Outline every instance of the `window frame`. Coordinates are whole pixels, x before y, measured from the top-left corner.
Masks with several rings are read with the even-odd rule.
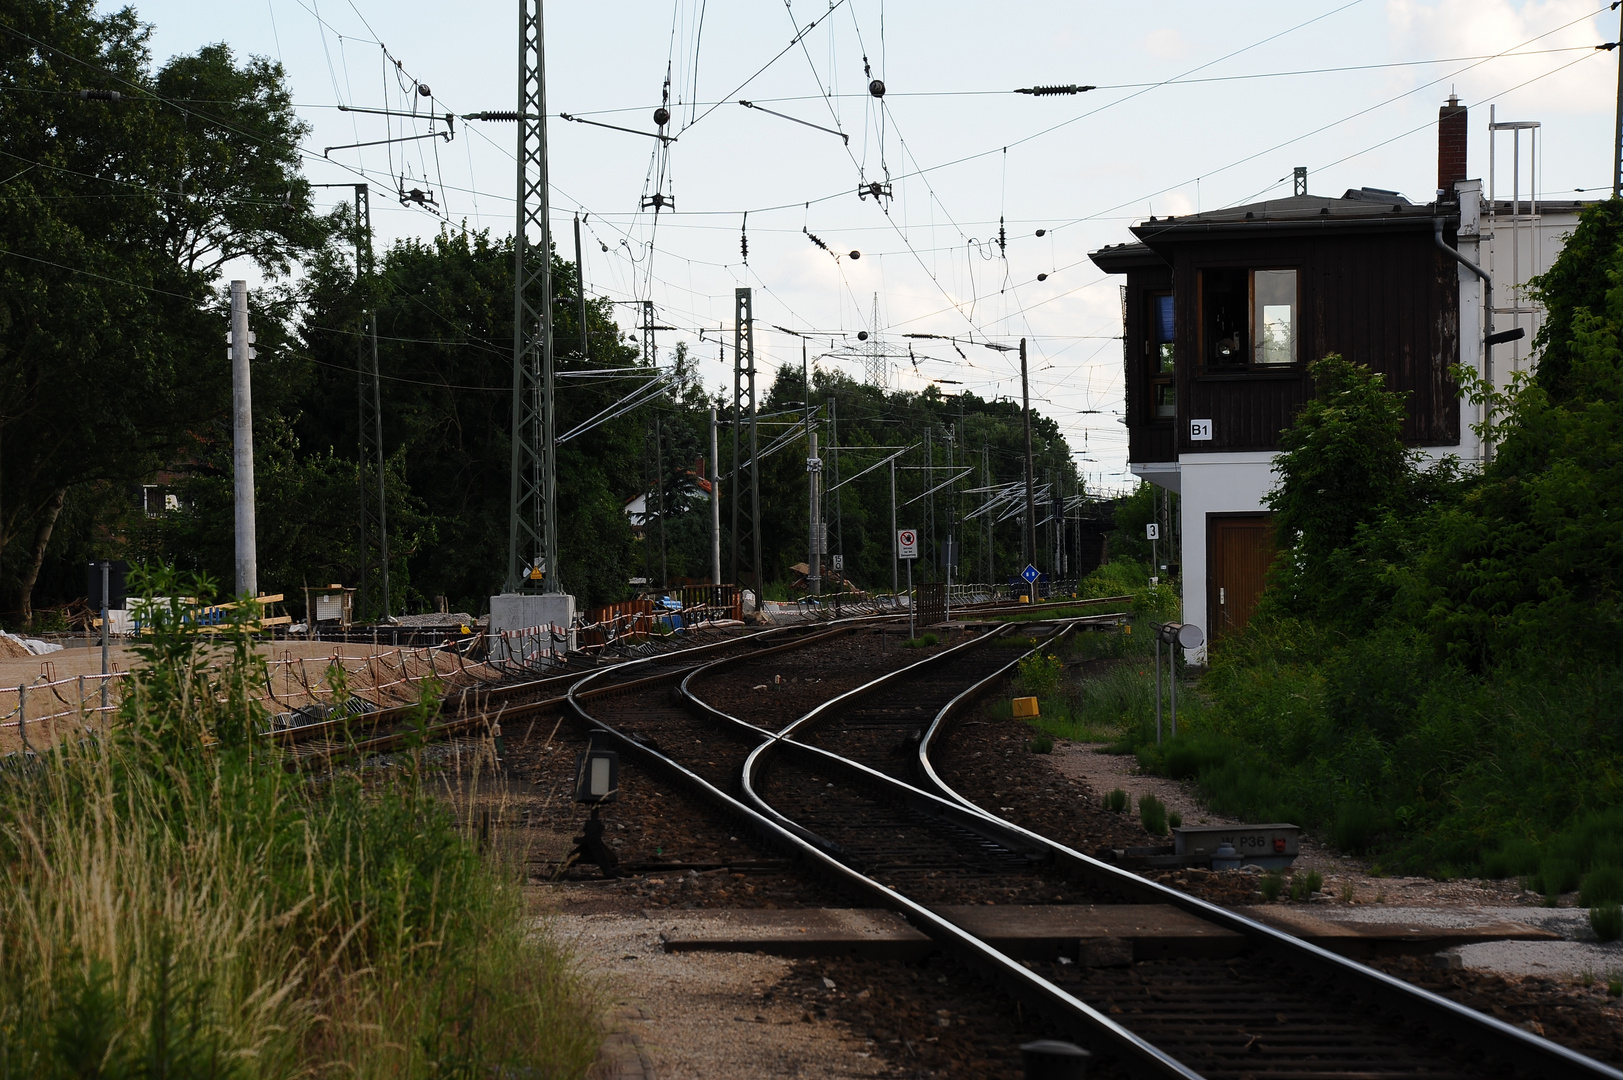
[[[1196,348],[1198,359],[1196,375],[1200,377],[1251,377],[1261,375],[1301,372],[1304,368],[1301,334],[1302,288],[1302,266],[1273,263],[1251,265],[1215,264],[1195,268]],[[1213,272],[1243,273],[1245,277],[1246,301],[1246,339],[1241,350],[1244,358],[1240,363],[1218,367],[1211,362],[1209,348],[1213,343],[1208,339],[1207,310],[1207,275]],[[1295,293],[1292,303],[1292,344],[1294,359],[1287,363],[1261,363],[1257,361],[1256,292],[1256,273],[1288,271],[1295,275]]]
[[[1178,363],[1176,294],[1173,288],[1145,289],[1140,296],[1144,311],[1143,385],[1145,396],[1143,413],[1146,423],[1174,423],[1177,418],[1177,377]],[[1163,297],[1169,300],[1172,307],[1172,333],[1165,342],[1159,340],[1159,306]],[[1160,415],[1157,410],[1157,391],[1163,387],[1170,389],[1173,411],[1170,415]],[[1172,366],[1170,370],[1162,370],[1160,349],[1164,344],[1172,347]]]

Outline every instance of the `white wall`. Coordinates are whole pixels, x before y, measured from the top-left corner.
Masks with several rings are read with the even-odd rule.
[[[1207,515],[1215,513],[1252,513],[1266,510],[1264,499],[1275,483],[1271,465],[1277,455],[1273,452],[1189,454],[1180,456],[1178,475],[1180,494],[1182,542],[1183,621],[1197,623],[1209,637],[1210,629],[1207,625]],[[1203,647],[1185,651],[1189,663],[1204,663],[1207,651]]]

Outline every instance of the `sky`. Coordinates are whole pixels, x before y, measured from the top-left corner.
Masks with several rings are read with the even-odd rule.
[[[1019,398],[1017,354],[984,346],[1028,344],[1032,405],[1060,421],[1091,491],[1107,493],[1128,487],[1119,284],[1090,263],[1087,252],[1130,239],[1134,221],[1290,195],[1293,167],[1305,165],[1315,195],[1364,186],[1398,190],[1417,203],[1434,198],[1437,110],[1452,91],[1470,108],[1470,176],[1488,177],[1488,119],[1542,121],[1537,157],[1523,153],[1523,182],[1552,200],[1609,196],[1620,53],[1594,49],[1619,37],[1619,13],[1585,0],[1367,0],[1247,4],[1050,2],[628,0],[548,5],[544,18],[553,243],[573,260],[573,219],[580,214],[588,291],[617,301],[624,330],[639,324],[638,301],[654,301],[661,363],[686,340],[708,386],[731,393],[731,325],[735,287],[752,287],[758,365],[800,364],[803,340],[772,328],[806,331],[813,363],[864,378],[858,332],[878,330],[890,386]],[[309,134],[303,143],[309,180],[338,186],[368,181],[378,244],[465,228],[509,235],[515,225],[515,125],[460,119],[467,112],[516,108],[520,0],[428,4],[412,0],[142,0],[155,61],[217,42],[282,63]],[[653,116],[668,78],[671,144],[661,152]],[[1075,95],[1025,95],[1015,89],[1073,84],[1097,87]],[[1511,184],[1508,134],[1500,134],[1499,191]],[[450,139],[421,113],[457,113]],[[353,198],[343,186],[317,189],[324,206]],[[417,119],[344,111],[341,107],[418,111]],[[859,184],[888,181],[888,198],[858,197]],[[402,203],[399,191],[430,191],[434,206]],[[642,205],[657,192],[673,203],[656,213]],[[340,145],[426,135],[406,142],[347,148]],[[563,120],[563,113],[632,131]]]

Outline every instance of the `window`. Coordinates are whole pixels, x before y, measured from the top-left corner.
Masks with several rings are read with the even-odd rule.
[[[1150,418],[1156,420],[1173,418],[1176,414],[1176,398],[1173,294],[1169,293],[1153,293],[1146,296],[1148,323],[1145,346],[1148,372],[1148,409]]]
[[[1201,271],[1201,345],[1203,366],[1209,371],[1240,371],[1288,366],[1297,363],[1297,270],[1291,269],[1230,270],[1212,269]]]

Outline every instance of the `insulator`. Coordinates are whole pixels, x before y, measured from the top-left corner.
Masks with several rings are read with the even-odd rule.
[[[749,253],[747,235],[741,235],[741,254],[744,262],[747,264],[748,256]]]
[[[886,92],[886,88],[884,82],[879,79],[873,79],[870,83],[868,88],[871,95],[876,98],[883,98]]]
[[[79,100],[90,100],[114,102],[120,102],[123,96],[119,91],[100,89],[81,89],[78,93]]]
[[[814,244],[825,251],[829,250],[826,243],[814,234],[810,234],[803,226],[803,231]]]
[[[1006,255],[1006,234],[1003,219],[1000,215],[1000,224],[998,238],[998,245],[1000,249],[1000,253]]]
[[[669,123],[670,117],[670,113],[668,109],[663,106],[655,108],[653,116],[656,126],[663,127]]]
[[[486,111],[474,117],[488,121],[500,121],[515,122],[520,119],[520,114],[514,110],[495,110],[493,111]]]

